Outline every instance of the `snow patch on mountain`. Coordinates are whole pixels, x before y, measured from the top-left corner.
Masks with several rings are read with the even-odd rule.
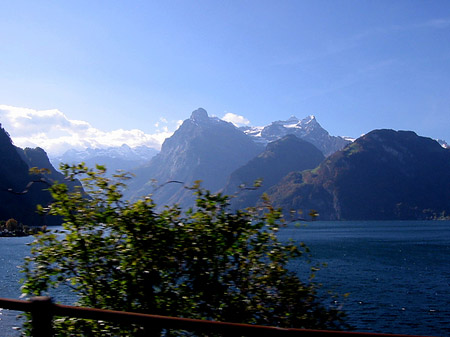
[[[289,134],[292,134],[311,143],[321,150],[326,156],[331,154],[341,149],[351,141],[341,137],[330,136],[328,132],[320,126],[314,115],[310,115],[301,120],[295,116],[291,116],[288,120],[281,120],[273,122],[269,125],[261,127],[250,127],[246,126],[239,129],[252,138],[253,138],[255,142],[265,144],[282,138]]]
[[[450,149],[450,145],[444,140],[440,139],[436,139],[436,140],[443,148]]]
[[[88,166],[92,167],[96,164],[106,165],[109,171],[113,172],[118,169],[125,170],[129,170],[149,162],[152,157],[158,153],[158,151],[150,147],[143,145],[135,147],[131,147],[126,144],[116,147],[92,148],[87,148],[83,150],[71,149],[67,150],[63,155],[59,156],[50,157],[50,160],[55,167],[59,167],[60,163],[77,164],[84,161]]]

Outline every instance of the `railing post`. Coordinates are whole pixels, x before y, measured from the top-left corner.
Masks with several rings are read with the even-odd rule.
[[[53,336],[52,328],[53,312],[53,305],[51,297],[41,296],[31,298],[32,333],[32,337],[49,337]]]

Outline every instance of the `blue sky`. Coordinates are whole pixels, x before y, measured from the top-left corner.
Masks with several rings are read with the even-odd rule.
[[[168,135],[198,107],[203,107],[212,115],[221,117],[228,113],[243,116],[255,127],[295,115],[300,118],[313,114],[330,134],[356,137],[375,128],[409,129],[425,136],[450,140],[450,1],[285,1],[201,1],[21,1],[3,1],[0,5],[0,103],[9,113],[0,114],[0,121],[18,143],[31,134],[29,125],[26,134],[17,119],[15,125],[11,116],[17,112],[12,107],[28,108],[34,111],[58,110],[53,115],[68,121],[83,121],[103,135],[114,132],[137,129],[146,135]],[[32,123],[39,129],[39,118]]]

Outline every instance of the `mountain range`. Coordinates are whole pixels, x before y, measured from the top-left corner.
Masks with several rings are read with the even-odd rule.
[[[201,107],[191,114],[173,135],[165,140],[159,153],[149,148],[131,148],[126,145],[104,149],[72,150],[57,158],[52,158],[53,163],[61,161],[69,163],[84,161],[89,165],[105,164],[111,173],[117,169],[130,170],[135,176],[129,183],[124,196],[132,201],[149,194],[160,207],[176,203],[183,208],[192,207],[195,198],[189,188],[201,179],[201,186],[212,191],[231,195],[231,207],[235,209],[258,205],[264,192],[276,207],[281,207],[289,214],[291,210],[307,212],[314,209],[322,220],[372,220],[449,218],[450,212],[450,149],[445,141],[422,137],[410,131],[374,130],[355,140],[331,135],[322,128],[313,115],[301,120],[293,116],[287,120],[274,122],[264,127],[237,127],[216,117],[211,117]],[[2,129],[0,133],[0,157],[6,165],[1,166],[0,195],[0,220],[12,216],[20,221],[37,222],[33,209],[38,201],[45,204],[51,201],[50,194],[35,184],[26,195],[14,194],[7,190],[20,191],[32,180],[40,180],[41,176],[29,176],[28,169],[33,166],[48,168],[51,172],[46,179],[50,181],[61,180],[62,176],[53,167],[43,149],[22,149],[14,147],[6,131]],[[258,189],[252,188],[254,181],[262,181]]]
[[[319,166],[312,170],[290,172],[279,184],[270,189],[268,193],[275,206],[279,206],[286,210],[311,209],[317,210],[322,220],[380,220],[403,219],[433,219],[450,215],[450,151],[444,148],[436,141],[425,137],[421,137],[410,131],[375,130],[357,139],[358,140],[325,159]]]
[[[77,164],[83,162],[89,167],[95,167],[96,164],[103,165],[107,167],[109,173],[112,174],[119,170],[129,171],[148,162],[152,157],[159,152],[155,149],[145,146],[140,146],[132,148],[126,144],[119,147],[95,148],[89,148],[82,150],[70,149],[61,155],[50,157],[50,162],[57,168],[61,163],[70,164]]]
[[[192,186],[196,180],[202,180],[202,186],[214,192],[220,191],[233,196],[230,204],[234,209],[257,205],[262,193],[267,192],[274,204],[288,210],[317,210],[322,220],[331,219],[343,220],[356,219],[428,219],[448,216],[450,211],[449,167],[450,163],[449,150],[432,139],[418,136],[412,132],[387,130],[375,130],[354,141],[340,137],[331,136],[319,124],[313,115],[302,120],[292,117],[286,121],[278,121],[261,128],[238,128],[217,118],[209,117],[206,111],[200,108],[193,113],[172,136],[165,141],[160,152],[146,165],[135,171],[136,178],[131,184],[127,196],[132,199],[149,194],[161,205],[177,203],[182,207],[191,206],[194,200],[186,186]],[[256,190],[250,187],[257,179],[262,179],[262,186]]]
[[[234,191],[231,185],[245,183],[236,181],[238,171],[228,183],[232,173],[261,153],[270,142],[278,140],[288,135],[295,135],[297,139],[301,138],[310,145],[314,144],[320,147],[319,153],[330,154],[351,142],[341,137],[334,137],[324,130],[313,116],[300,120],[293,116],[288,121],[277,121],[265,127],[255,128],[237,128],[232,124],[214,117],[210,117],[203,108],[199,108],[186,120],[174,134],[163,143],[160,153],[147,164],[134,171],[136,177],[129,187],[129,191],[126,196],[131,199],[151,193],[157,204],[168,204],[177,203],[183,206],[192,204],[193,200],[192,193],[184,187],[193,185],[196,180],[202,180],[202,187],[214,191],[222,190],[227,184],[226,192]],[[264,187],[272,183],[273,178],[268,176]],[[291,168],[286,167],[276,175],[294,168],[291,164]],[[173,182],[161,189],[159,186],[169,181]],[[257,191],[246,195],[258,195]],[[283,165],[282,159],[277,168]],[[286,165],[292,162],[287,160]]]
[[[339,136],[332,136],[317,122],[316,117],[312,115],[300,120],[296,116],[291,116],[287,121],[276,121],[264,127],[241,127],[240,129],[245,133],[253,138],[257,142],[265,144],[279,139],[287,135],[291,134],[312,144],[318,148],[326,156],[327,156],[343,148],[343,147],[351,142],[350,140]]]

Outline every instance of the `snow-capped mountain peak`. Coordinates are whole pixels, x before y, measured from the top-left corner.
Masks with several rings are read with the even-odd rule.
[[[84,161],[88,166],[93,167],[97,164],[106,165],[106,166],[110,172],[115,172],[117,169],[128,170],[141,165],[149,161],[158,151],[152,148],[145,146],[140,146],[132,148],[128,144],[124,144],[116,147],[96,148],[87,148],[82,150],[70,149],[60,156],[56,157],[51,157],[50,160],[55,167],[59,167],[59,163],[77,164]]]
[[[299,121],[299,120],[296,116],[292,115],[291,116],[286,122],[294,124],[292,123],[298,123]]]
[[[292,134],[311,143],[321,150],[326,155],[332,154],[350,142],[341,137],[330,136],[328,132],[318,123],[314,115],[310,115],[301,120],[299,120],[296,116],[292,116],[287,120],[281,120],[273,122],[269,125],[262,127],[241,127],[240,129],[245,133],[253,138],[257,143],[268,143],[280,139],[288,134]]]

